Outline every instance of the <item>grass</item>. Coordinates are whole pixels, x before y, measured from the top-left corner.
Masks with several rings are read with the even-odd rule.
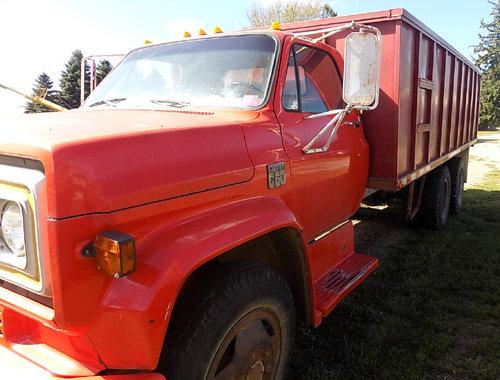
[[[364,378],[445,379],[500,379],[500,267],[499,263],[500,245],[500,175],[499,171],[491,173],[479,188],[468,189],[465,194],[465,210],[458,216],[451,217],[449,225],[440,231],[411,228],[400,222],[400,206],[396,201],[383,210],[370,208],[361,209],[358,216],[361,221],[356,227],[358,250],[379,257],[381,267],[357,289],[326,318],[318,329],[299,326],[296,332],[296,341],[289,374],[290,379],[360,379]]]

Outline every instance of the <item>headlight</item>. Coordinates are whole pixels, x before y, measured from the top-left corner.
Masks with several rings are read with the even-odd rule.
[[[4,165],[0,163],[0,281],[17,286],[44,296],[50,296],[50,276],[49,267],[40,251],[40,243],[43,239],[43,233],[39,229],[38,222],[40,209],[39,194],[44,191],[45,174],[40,170],[23,167]]]
[[[13,202],[8,202],[3,208],[0,221],[1,230],[3,239],[15,256],[20,257],[25,256],[25,245],[24,230],[22,210],[18,204]]]
[[[20,269],[25,269],[27,262],[26,258],[25,237],[23,215],[22,209],[18,203],[9,201],[4,203],[4,204],[0,211],[0,261],[11,265]]]

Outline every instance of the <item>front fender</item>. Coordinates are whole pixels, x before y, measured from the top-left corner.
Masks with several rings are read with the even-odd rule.
[[[137,368],[152,369],[156,367],[171,313],[176,299],[184,283],[191,273],[208,261],[229,250],[245,242],[274,230],[285,227],[293,227],[300,231],[302,227],[295,216],[280,199],[271,197],[256,197],[224,205],[186,219],[173,221],[141,237],[137,242],[137,271],[130,276],[112,281],[108,287],[102,300],[102,305],[107,312],[100,314],[96,327],[92,329],[91,338],[98,350],[101,357],[108,367],[115,368],[123,367],[125,363],[131,363]],[[116,341],[121,341],[121,348],[117,350]],[[135,348],[131,353],[130,346]]]

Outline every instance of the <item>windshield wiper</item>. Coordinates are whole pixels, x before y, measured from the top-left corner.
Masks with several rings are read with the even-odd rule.
[[[113,105],[122,101],[126,100],[126,98],[112,98],[114,99],[109,99],[98,101],[89,105],[88,107],[93,107],[103,105]]]
[[[155,104],[166,105],[171,107],[180,108],[188,106],[190,104],[189,102],[172,100],[170,99],[166,99],[162,100],[150,100],[151,102]]]

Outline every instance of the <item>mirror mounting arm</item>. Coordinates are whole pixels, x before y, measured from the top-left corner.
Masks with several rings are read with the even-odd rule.
[[[342,124],[345,117],[348,113],[352,112],[353,108],[349,105],[345,107],[347,108],[334,110],[308,116],[308,119],[312,119],[331,115],[335,115],[315,137],[307,144],[306,144],[302,150],[304,154],[322,153],[328,150],[339,128]],[[323,147],[319,148],[312,148],[314,145],[330,128],[331,131],[327,141]]]
[[[324,33],[320,36],[309,40],[314,43],[324,40],[329,37],[337,33],[339,33],[347,29],[357,29],[363,32],[370,32],[374,33],[379,41],[381,40],[381,34],[378,28],[367,25],[361,24],[354,21],[338,26],[334,27],[304,32],[300,32],[292,34],[296,37],[304,37],[317,34]]]

